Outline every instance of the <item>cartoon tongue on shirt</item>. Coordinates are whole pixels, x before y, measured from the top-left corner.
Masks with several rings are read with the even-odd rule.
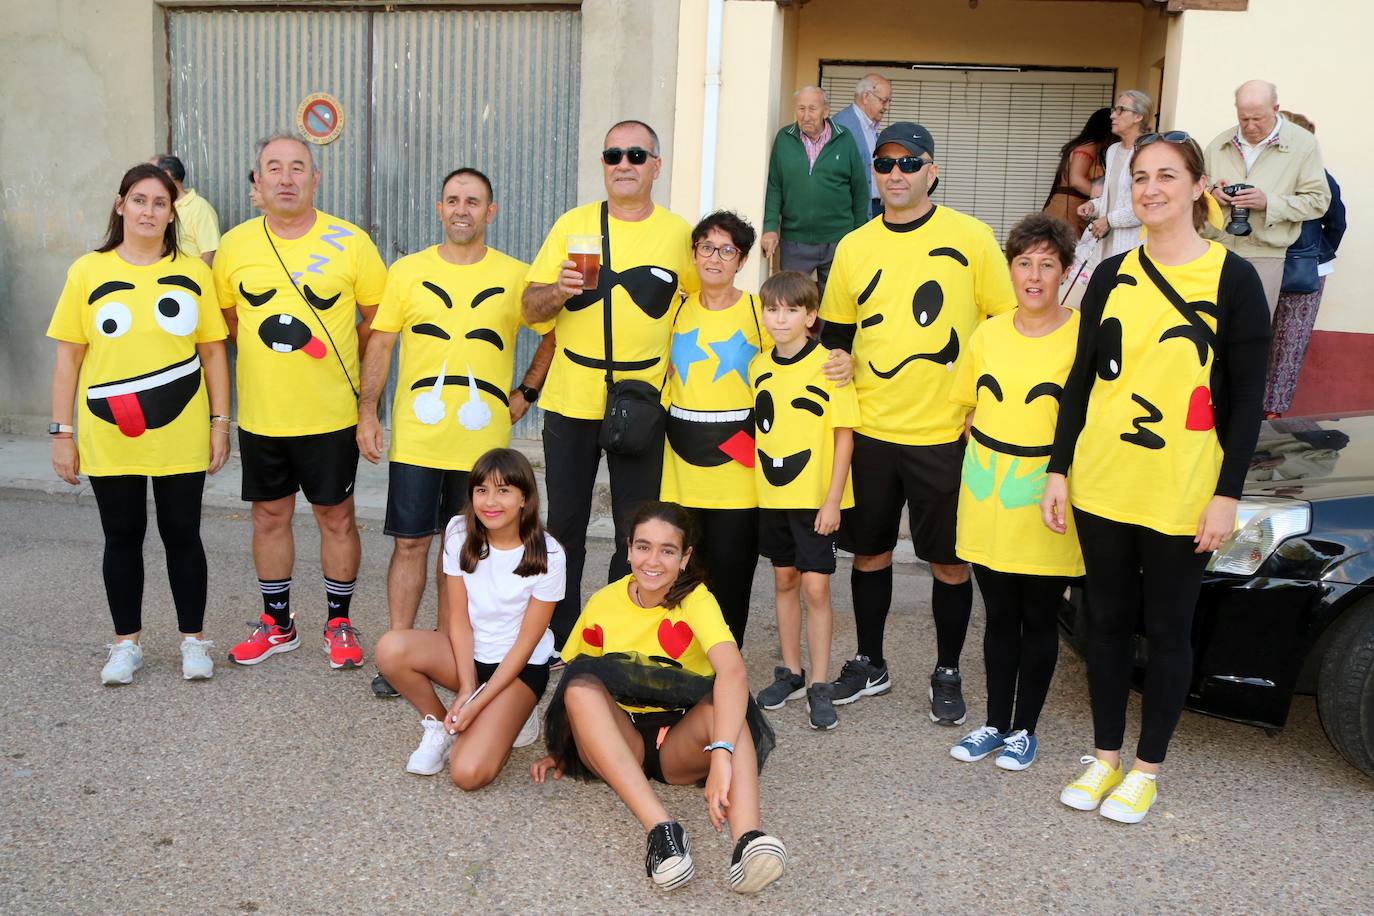
[[[314,359],[321,359],[327,354],[325,344],[311,333],[307,325],[300,320],[288,314],[278,314],[267,317],[260,325],[258,331],[260,339],[271,349],[279,353],[290,353],[299,349]]]
[[[432,388],[423,391],[414,398],[412,408],[416,418],[424,425],[435,425],[442,421],[446,414],[446,409],[442,399],[442,391],[446,376],[446,362],[445,360]]]
[[[483,429],[491,423],[492,413],[489,407],[479,398],[477,382],[472,373],[470,366],[467,367],[469,398],[459,409],[458,418],[461,425],[469,431],[475,431]]]
[[[198,355],[192,354],[188,359],[149,373],[125,379],[89,386],[86,393],[87,406],[94,416],[116,425],[122,434],[131,438],[139,437],[148,429],[156,429],[167,425],[177,418],[199,390],[201,382],[201,365]]]

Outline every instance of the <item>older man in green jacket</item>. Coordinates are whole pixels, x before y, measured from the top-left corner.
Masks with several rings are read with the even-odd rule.
[[[864,162],[852,133],[829,118],[828,102],[823,91],[814,86],[805,86],[796,93],[797,121],[778,132],[771,152],[761,245],[766,259],[778,250],[781,269],[809,273],[815,271],[822,294],[837,244],[842,237],[868,220],[870,163]]]

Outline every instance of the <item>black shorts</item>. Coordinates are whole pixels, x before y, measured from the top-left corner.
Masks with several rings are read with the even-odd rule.
[[[901,445],[867,437],[855,432],[851,467],[855,506],[843,511],[838,546],[859,556],[874,556],[893,550],[897,543],[903,503],[908,508],[911,539],[917,556],[926,562],[951,565],[963,563],[956,555],[956,517],[965,440],[929,446]]]
[[[241,498],[246,501],[270,501],[293,495],[299,488],[311,505],[324,506],[338,505],[353,495],[359,454],[356,439],[356,427],[351,426],[340,430],[303,436],[278,437],[258,435],[240,428],[239,436],[242,470]]]
[[[461,511],[466,501],[469,472],[431,468],[390,461],[388,467],[388,491],[384,535],[403,538],[421,538],[443,532],[451,519]]]
[[[541,699],[547,687],[549,679],[549,667],[547,662],[542,664],[526,664],[517,676],[518,680],[525,684],[534,694],[537,701]],[[479,685],[488,682],[497,670],[498,665],[475,661],[476,671]]]
[[[643,771],[647,778],[666,784],[659,757],[659,745],[660,735],[666,735],[666,731],[678,723],[687,714],[684,709],[628,714],[635,729],[639,732],[644,744]]]
[[[836,534],[819,535],[814,527],[818,509],[777,509],[759,508],[759,553],[771,561],[774,567],[795,567],[801,572],[833,574],[836,568]]]

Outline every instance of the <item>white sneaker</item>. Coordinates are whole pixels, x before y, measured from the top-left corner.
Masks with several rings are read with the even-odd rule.
[[[422,721],[424,732],[420,744],[410,756],[405,768],[407,772],[419,775],[434,775],[441,771],[448,761],[455,738],[447,732],[442,722],[431,715],[426,715]]]
[[[539,711],[537,706],[531,713],[514,740],[513,748],[522,748],[533,744],[538,740],[540,733]]]
[[[191,636],[186,636],[180,646],[182,661],[183,678],[186,680],[209,679],[213,676],[214,666],[208,650],[214,643],[209,640],[201,640]]]
[[[101,683],[108,686],[125,685],[132,683],[134,673],[143,666],[143,654],[140,645],[128,638],[106,646],[110,650],[108,659],[101,672]]]

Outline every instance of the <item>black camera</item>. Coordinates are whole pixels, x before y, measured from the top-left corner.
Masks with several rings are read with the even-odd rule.
[[[1247,236],[1251,234],[1252,228],[1249,220],[1250,212],[1249,208],[1232,206],[1231,219],[1223,231],[1235,236]],[[1243,191],[1254,187],[1244,183],[1234,183],[1223,188],[1224,192],[1229,196],[1233,197]]]

